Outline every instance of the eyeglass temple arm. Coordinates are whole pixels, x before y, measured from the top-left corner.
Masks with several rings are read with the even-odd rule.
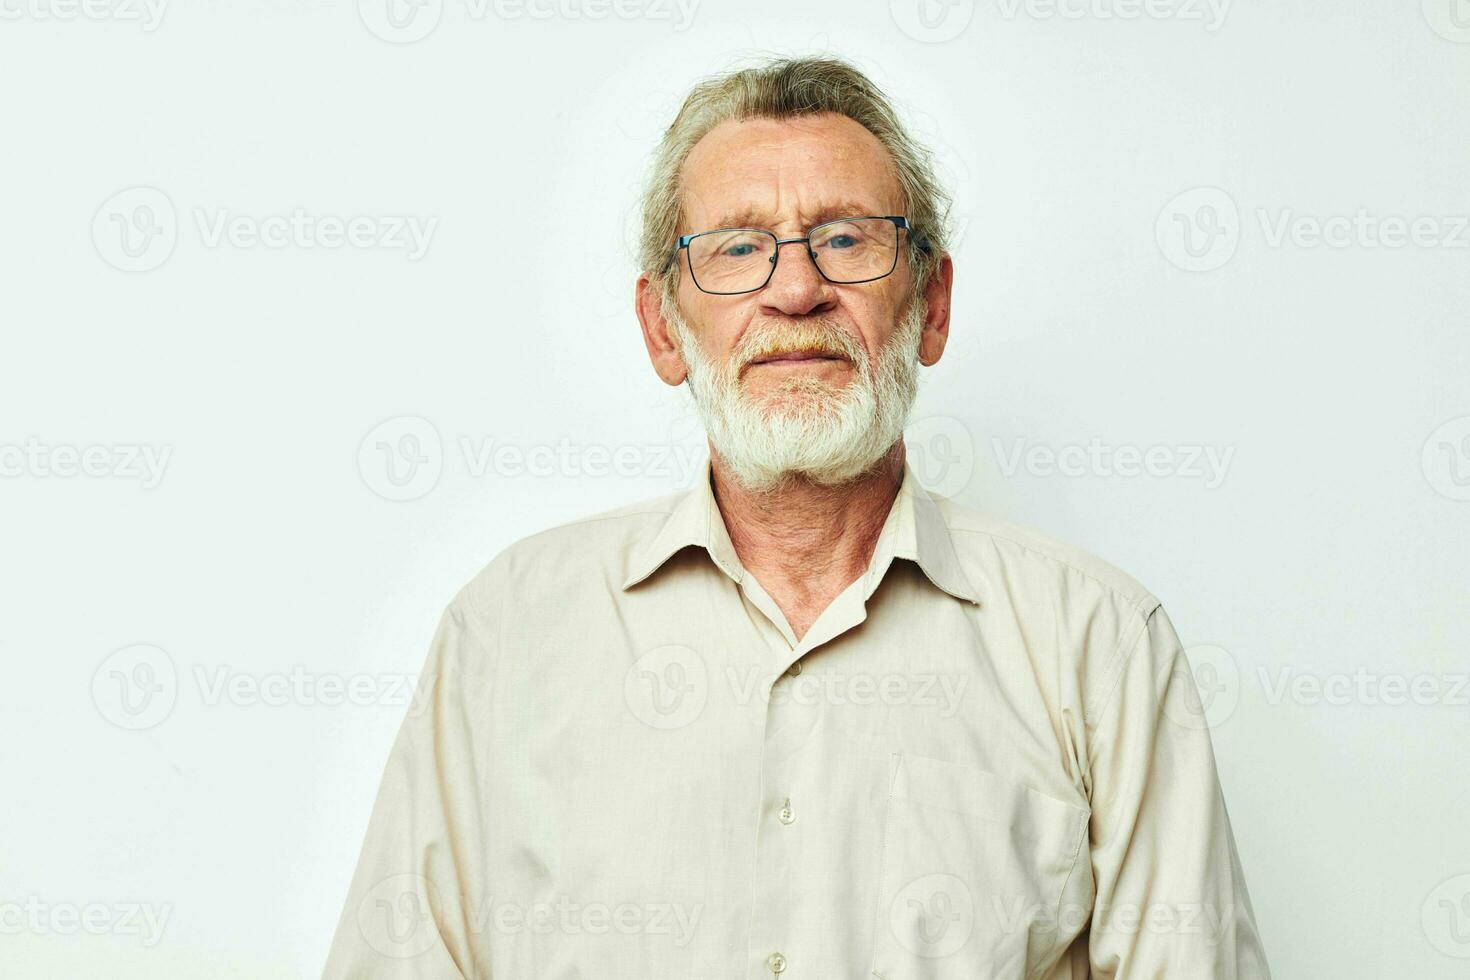
[[[660,274],[666,272],[674,263],[677,259],[678,253],[688,246],[689,242],[697,235],[694,234],[679,236],[675,247],[671,252],[668,258],[660,270]]]
[[[894,222],[900,228],[908,231],[912,237],[913,243],[922,251],[929,252],[931,248],[927,239],[914,228],[908,224],[907,218],[903,216],[885,216],[887,220]]]

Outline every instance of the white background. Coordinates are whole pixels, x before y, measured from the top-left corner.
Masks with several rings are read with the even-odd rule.
[[[1242,859],[1277,978],[1449,978],[1470,972],[1470,626],[1470,229],[1470,3],[1259,1],[1212,8],[1201,0],[963,0],[813,3],[624,0],[620,8],[430,1],[395,29],[383,1],[173,3],[156,12],[118,0],[0,0],[0,331],[0,664],[0,973],[7,977],[309,977],[319,974],[411,678],[445,602],[504,545],[537,529],[683,485],[699,433],[684,392],[664,388],[649,370],[631,307],[636,190],[650,150],[691,82],[754,51],[839,53],[869,72],[931,146],[956,197],[956,315],[946,358],[925,376],[912,449],[926,480],[967,502],[1081,545],[1127,570],[1163,599],[1194,657]],[[313,229],[258,242],[298,209],[310,223],[366,218],[364,244],[328,247]],[[364,683],[351,704],[276,683]],[[623,474],[590,475],[595,448],[623,451]],[[400,217],[431,229],[421,255],[392,231]],[[1118,472],[1117,450],[1155,453],[1152,472]],[[161,474],[128,459],[167,453]],[[160,935],[129,909],[167,916]]]

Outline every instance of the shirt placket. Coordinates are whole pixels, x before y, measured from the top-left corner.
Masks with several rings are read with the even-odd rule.
[[[762,681],[759,707],[765,714],[753,865],[751,930],[748,947],[747,980],[799,980],[824,977],[822,964],[804,960],[800,936],[792,932],[791,923],[817,919],[803,904],[833,899],[800,879],[803,851],[823,829],[803,818],[804,803],[819,789],[820,773],[809,771],[811,754],[802,752],[820,723],[823,706],[821,698],[793,697],[793,687],[802,673],[804,656],[864,620],[865,580],[860,578],[838,597],[798,643],[775,604],[754,579],[747,577],[744,597],[769,619],[772,629],[764,631],[773,668]]]
[[[800,879],[802,849],[824,831],[811,820],[802,821],[803,801],[820,791],[821,773],[802,769],[811,754],[802,752],[823,717],[821,696],[810,702],[777,695],[778,685],[790,685],[803,673],[802,658],[866,619],[866,602],[891,562],[907,512],[902,498],[885,523],[867,571],[836,597],[798,641],[775,600],[738,562],[712,498],[707,511],[706,548],[718,566],[737,584],[741,600],[760,614],[749,616],[766,647],[768,670],[760,680],[750,710],[764,713],[762,756],[755,802],[755,851],[752,857],[751,912],[745,975],[748,980],[827,980],[823,965],[805,954],[791,922],[818,920],[803,904],[829,902],[837,898]]]

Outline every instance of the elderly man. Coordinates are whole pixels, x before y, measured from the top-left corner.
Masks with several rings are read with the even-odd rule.
[[[1083,552],[928,494],[905,462],[902,434],[920,366],[938,362],[948,339],[953,268],[945,249],[945,200],[927,160],[871,81],[840,60],[782,60],[704,81],[689,96],[661,143],[646,194],[636,308],[653,368],[668,385],[688,384],[708,431],[711,463],[690,492],[620,509],[526,538],[496,558],[444,611],[424,673],[433,695],[406,720],[394,746],[326,972],[344,978],[831,980],[838,978],[1257,978],[1269,976],[1186,659],[1159,601],[1127,576]]]

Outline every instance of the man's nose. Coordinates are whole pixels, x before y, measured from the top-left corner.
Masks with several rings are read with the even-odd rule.
[[[778,242],[775,268],[772,277],[761,294],[762,305],[787,315],[795,316],[824,311],[835,304],[831,286],[818,270],[808,242],[802,239],[785,239]]]

